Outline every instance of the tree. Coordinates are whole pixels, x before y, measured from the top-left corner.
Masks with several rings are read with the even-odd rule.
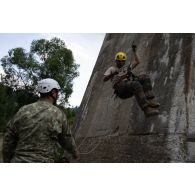
[[[0,132],[4,132],[6,128],[6,124],[19,109],[21,107],[27,104],[34,102],[38,100],[38,96],[32,93],[30,93],[24,89],[13,90],[11,87],[3,85],[4,84],[0,83],[0,124]]]
[[[71,128],[74,122],[79,109],[76,105],[76,107],[69,107],[64,109],[63,107],[58,107],[65,112],[67,117],[68,122],[70,127]]]
[[[13,95],[12,97],[13,91],[10,87],[5,86],[0,83],[0,111],[1,109],[0,114],[0,132],[5,131],[5,127],[8,119],[9,117],[9,113],[11,116],[14,112],[14,107],[15,105],[9,103],[12,101]]]
[[[67,104],[69,98],[73,91],[73,79],[79,75],[78,70],[79,65],[74,62],[74,58],[71,50],[68,49],[63,41],[57,38],[54,38],[50,40],[41,39],[39,40],[35,40],[31,43],[30,52],[26,52],[23,48],[16,48],[9,50],[8,55],[1,59],[2,66],[6,75],[2,79],[3,84],[10,87],[15,90],[21,89],[28,90],[28,92],[36,94],[36,86],[38,81],[45,78],[52,78],[58,81],[61,87],[61,95],[62,93],[61,101],[61,105]]]

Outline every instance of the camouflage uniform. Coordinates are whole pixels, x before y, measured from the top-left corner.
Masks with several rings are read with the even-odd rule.
[[[129,98],[133,96],[134,95],[138,103],[142,110],[146,107],[148,106],[148,100],[147,102],[148,97],[147,97],[145,92],[148,92],[148,81],[144,79],[146,78],[142,78],[146,76],[147,75],[140,75],[135,81],[133,80],[123,80],[114,86],[115,94],[119,97],[123,99]],[[149,95],[152,93],[148,93]],[[143,84],[140,83],[143,82]]]
[[[111,78],[112,84],[113,87],[116,95],[121,98],[124,99],[132,97],[134,95],[138,103],[142,110],[149,105],[148,99],[152,99],[155,97],[153,91],[152,93],[152,88],[151,81],[148,75],[144,74],[138,76],[135,80],[126,78],[121,81],[119,81],[121,76],[126,75],[127,71],[127,66],[124,66],[121,68],[120,69],[115,66],[111,66],[104,74],[105,76],[112,75],[114,76]]]
[[[121,98],[124,99],[132,97],[134,95],[140,107],[143,109],[148,106],[148,100],[152,99],[155,97],[153,92],[152,89],[151,81],[148,75],[142,74],[144,75],[139,75],[136,80],[124,80],[120,82],[114,87],[116,95]]]
[[[65,115],[60,109],[48,102],[39,100],[38,102],[22,107],[16,114],[12,120],[8,123],[7,130],[4,137],[3,148],[3,156],[4,162],[58,162],[65,149],[72,154],[76,154],[76,146],[73,138],[70,131],[67,126],[67,120]]]

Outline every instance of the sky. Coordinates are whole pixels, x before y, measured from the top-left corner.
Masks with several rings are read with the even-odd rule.
[[[105,35],[104,33],[58,33],[41,33],[37,34],[27,33],[0,33],[0,59],[7,54],[10,49],[18,47],[22,47],[28,51],[30,50],[31,41],[44,38],[45,39],[50,39],[54,37],[57,37],[65,41],[67,48],[72,50],[74,57],[76,63],[81,64],[78,70],[80,74],[79,77],[75,78],[73,82],[73,92],[69,100],[70,106],[79,106],[80,104],[89,80],[95,64],[101,47],[104,39]],[[2,66],[0,66],[0,73],[4,72],[3,71]]]

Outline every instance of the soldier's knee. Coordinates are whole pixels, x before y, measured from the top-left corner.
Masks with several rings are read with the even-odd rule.
[[[144,74],[140,76],[140,82],[142,85],[145,91],[146,90],[152,90],[151,80],[149,76],[150,75]]]
[[[142,80],[148,80],[149,79],[150,81],[150,78],[148,74],[143,74],[138,77]]]

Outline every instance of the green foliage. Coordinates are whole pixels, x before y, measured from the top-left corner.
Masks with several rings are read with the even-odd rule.
[[[75,108],[69,108],[65,109],[65,105],[68,104],[68,100],[73,91],[73,79],[79,75],[78,70],[79,65],[74,62],[74,58],[71,50],[67,49],[65,43],[61,40],[57,38],[54,38],[50,40],[41,39],[39,40],[34,40],[31,44],[30,51],[26,52],[23,48],[15,48],[8,51],[8,55],[3,57],[0,61],[6,75],[2,75],[0,86],[0,131],[4,131],[6,124],[18,110],[22,106],[36,101],[38,98],[36,87],[38,81],[45,78],[52,78],[58,81],[61,87],[61,94],[60,105],[63,109],[67,115],[68,121],[72,124],[75,118],[76,114]]]
[[[70,126],[72,126],[74,122],[78,111],[78,107],[69,107],[64,110],[65,112]]]
[[[23,89],[13,90],[11,87],[3,85],[4,84],[0,83],[0,128],[0,132],[4,132],[5,131],[7,122],[11,119],[16,112],[23,106],[37,101],[39,98],[37,95],[27,91],[28,90]],[[60,109],[65,112],[69,123],[70,127],[72,126],[75,120],[77,112],[78,112],[78,107],[72,107],[64,108],[63,106],[59,106]]]
[[[14,90],[10,87],[6,86],[1,83],[0,84],[0,111],[1,109],[0,116],[0,132],[4,132],[7,123],[12,117],[19,109],[21,107],[27,104],[29,104],[38,100],[38,96],[32,93],[28,93],[26,90],[22,89],[16,91]]]
[[[12,94],[13,92],[11,88],[4,86],[1,84],[0,85],[0,131],[5,131],[5,126],[7,122],[7,119],[9,119],[9,115],[13,115],[14,111],[14,109],[13,105],[10,104],[10,102],[12,98]]]
[[[72,126],[76,118],[77,113],[79,109],[76,105],[76,107],[69,107],[65,108],[61,106],[58,106],[66,115],[70,128]]]
[[[73,79],[79,75],[78,70],[79,65],[74,62],[74,58],[71,50],[67,49],[64,42],[58,38],[54,38],[50,40],[41,39],[39,40],[35,40],[31,43],[30,52],[26,52],[23,48],[16,48],[9,51],[7,56],[3,57],[1,60],[2,65],[6,75],[2,80],[5,85],[9,86],[14,89],[24,88],[31,92],[36,93],[35,87],[38,81],[45,78],[52,78],[58,81],[61,87],[62,98],[61,99],[61,104],[68,103],[68,99],[72,93],[73,83]]]

